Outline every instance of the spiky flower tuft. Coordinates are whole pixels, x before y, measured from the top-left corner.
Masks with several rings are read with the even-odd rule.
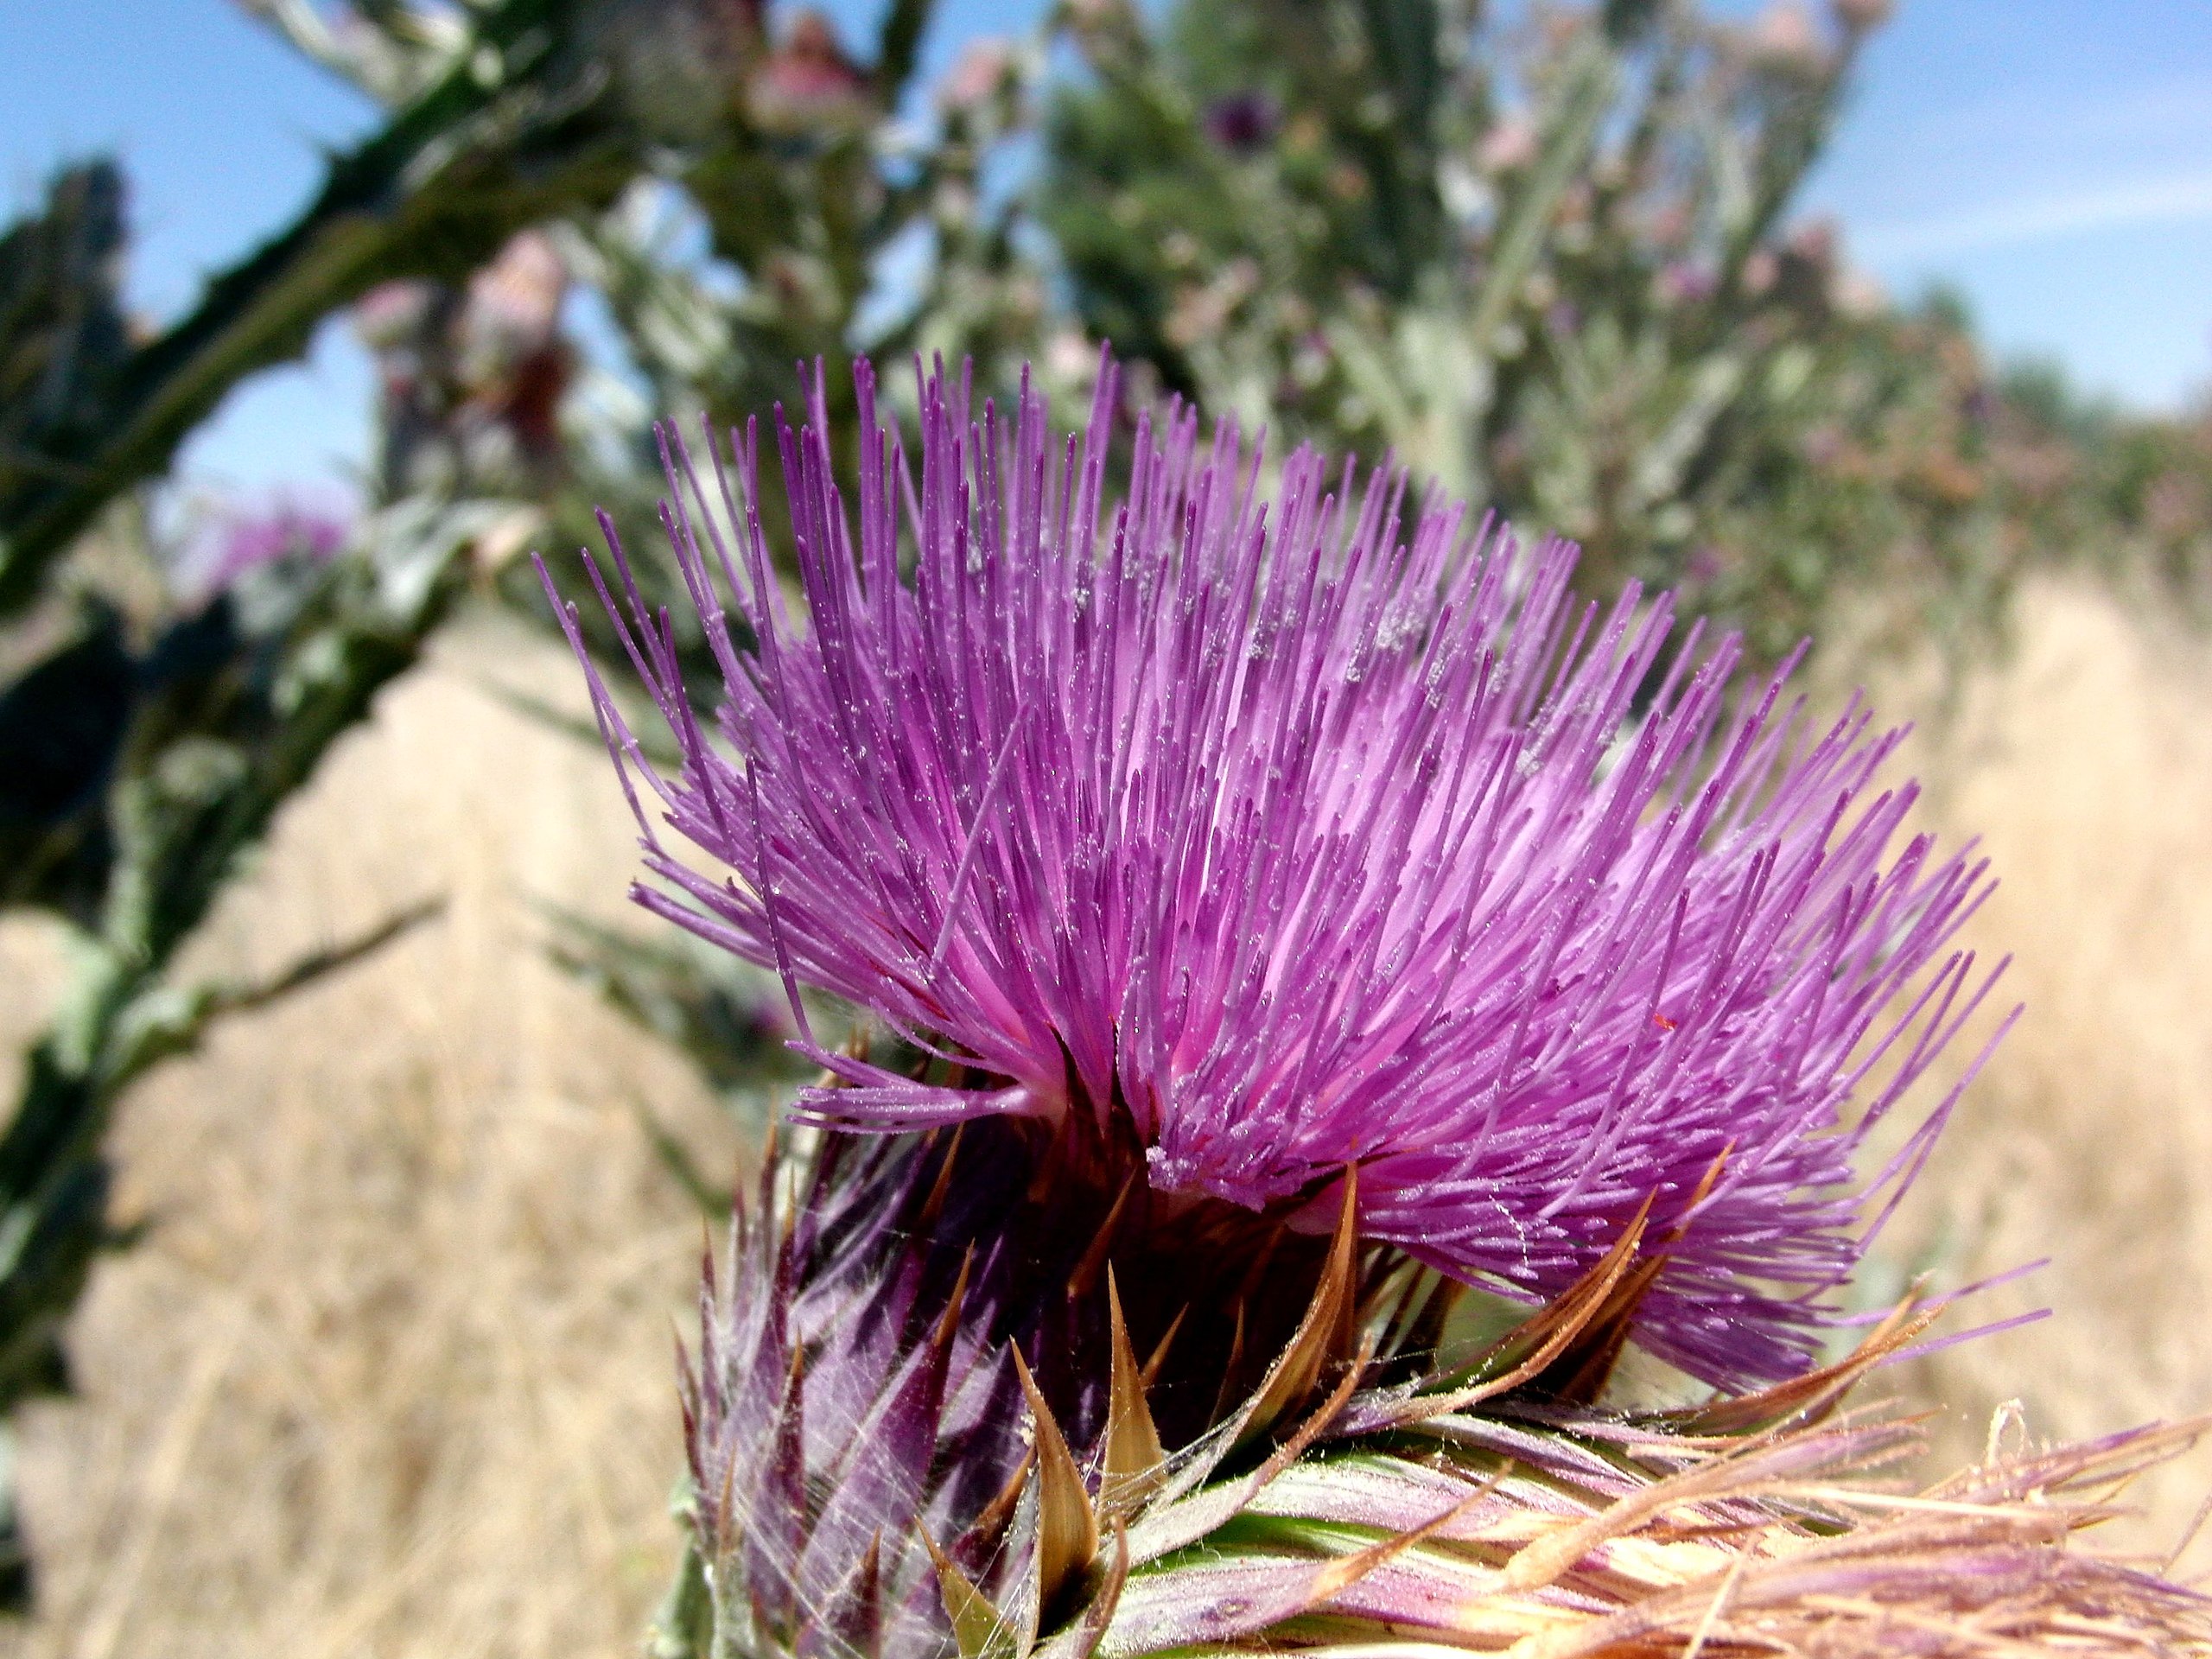
[[[695,1537],[720,1633],[711,1649],[761,1655],[861,1651],[917,1659],[941,1649],[946,1625],[921,1539],[965,1535],[1020,1463],[1020,1391],[1005,1352],[1020,1313],[1004,1255],[988,1251],[979,1277],[969,1250],[983,1207],[1007,1198],[1003,1185],[969,1162],[950,1216],[943,1156],[915,1155],[896,1140],[826,1139],[810,1159],[767,1158],[759,1200],[734,1220],[726,1273],[705,1274],[699,1360],[685,1367],[683,1394]]]
[[[220,522],[198,554],[191,582],[197,589],[210,594],[221,593],[255,572],[293,561],[307,568],[326,563],[336,556],[346,541],[352,526],[334,513],[291,502],[279,502],[265,512],[229,517]]]
[[[1573,600],[1570,546],[1527,550],[1381,471],[1362,483],[1300,450],[1267,492],[1262,460],[1225,424],[1202,451],[1194,416],[1138,421],[1124,489],[1109,508],[1104,473],[1118,405],[1109,368],[1084,433],[1058,442],[1027,388],[1010,422],[938,373],[921,380],[919,469],[876,421],[874,378],[862,364],[858,524],[833,480],[818,382],[810,427],[777,429],[809,622],[792,619],[757,512],[756,429],[704,480],[679,453],[664,520],[724,681],[717,742],[701,729],[666,622],[646,613],[614,545],[622,601],[591,574],[684,756],[676,776],[656,775],[603,683],[594,687],[613,744],[664,809],[644,810],[648,907],[787,976],[857,1002],[938,1061],[919,1075],[810,1048],[835,1077],[799,1103],[817,1122],[885,1131],[1019,1116],[1081,1144],[1128,1149],[1150,1191],[1325,1232],[1356,1165],[1361,1236],[1533,1304],[1555,1296],[1598,1260],[1647,1199],[1669,1262],[1643,1306],[1640,1341],[1700,1378],[1742,1387],[1802,1371],[1819,1349],[1830,1293],[1853,1269],[1881,1191],[1910,1179],[1948,1106],[1940,1100],[1869,1187],[1853,1172],[1861,1143],[1958,1032],[1991,982],[1948,943],[1985,891],[1982,865],[1905,831],[1916,791],[1879,781],[1897,741],[1855,703],[1825,728],[1783,696],[1788,671],[1742,683],[1738,641],[1675,631],[1670,601],[1628,589],[1607,609]],[[1109,1192],[1129,1174],[1111,1155],[1092,1162]],[[686,861],[684,842],[727,868],[727,878]]]

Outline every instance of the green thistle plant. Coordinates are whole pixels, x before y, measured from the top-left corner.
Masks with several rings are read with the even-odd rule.
[[[1752,24],[1688,1],[1503,9],[1452,0],[1182,0],[1161,11],[1097,0],[1058,12],[1091,73],[1054,89],[1036,212],[1057,243],[1082,325],[1199,405],[1339,454],[1393,454],[1446,490],[1583,545],[1585,592],[1607,596],[1624,576],[1685,591],[1697,609],[1742,629],[1764,658],[1847,630],[1904,649],[1986,644],[2021,576],[2039,563],[2141,545],[2133,507],[2088,525],[2077,517],[2094,491],[2052,491],[2053,469],[2104,472],[2109,440],[2076,450],[2012,400],[1953,306],[1893,307],[1850,263],[1834,226],[1789,221],[1800,187],[1834,129],[1880,7],[1777,8]],[[2176,471],[2163,496],[2190,531],[2161,539],[2202,548],[2202,501]]]

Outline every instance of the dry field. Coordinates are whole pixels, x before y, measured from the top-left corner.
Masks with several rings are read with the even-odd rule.
[[[1947,1350],[1919,1368],[1915,1391],[1947,1405],[1952,1459],[1980,1452],[1993,1408],[2018,1398],[2033,1434],[2080,1438],[2139,1421],[2212,1412],[2212,647],[2081,590],[2048,589],[2031,595],[2010,662],[1969,688],[1959,718],[1914,758],[1933,785],[1930,817],[1947,834],[1980,834],[2004,884],[1973,929],[1977,945],[2015,955],[2003,1002],[2024,1002],[2027,1013],[1962,1103],[1889,1243],[1891,1255],[1955,1286],[2045,1257],[2047,1268],[1970,1302],[1958,1325],[2047,1307],[2044,1321]],[[2133,1535],[2172,1544],[2212,1491],[2212,1446],[2191,1461],[2161,1472],[2133,1497],[2148,1516]],[[2212,1535],[2187,1554],[2181,1571],[2212,1571]]]
[[[498,705],[478,684],[488,664],[541,690],[565,689],[563,666],[537,645],[480,626],[393,693],[283,822],[262,871],[217,917],[201,965],[269,969],[430,892],[450,895],[449,913],[366,967],[222,1031],[205,1054],[157,1075],[130,1102],[118,1136],[128,1210],[153,1224],[143,1246],[104,1267],[72,1334],[82,1393],[32,1414],[22,1454],[29,1522],[47,1573],[42,1618],[0,1644],[24,1656],[563,1656],[629,1653],[671,1551],[664,1503],[677,1462],[667,1326],[690,1290],[699,1221],[644,1146],[631,1107],[644,1099],[721,1158],[735,1150],[688,1073],[542,963],[526,898],[537,893],[613,914],[627,861],[626,825],[597,757]],[[1992,1406],[2020,1395],[2035,1433],[2079,1434],[2212,1403],[2212,657],[2078,593],[2037,594],[2011,664],[1973,688],[1955,726],[1917,751],[1942,824],[1981,830],[2007,881],[1977,933],[2013,951],[2030,1018],[1970,1096],[1891,1252],[1956,1277],[2048,1254],[2054,1266],[1987,1299],[1984,1317],[2049,1304],[2053,1319],[1927,1361],[1911,1381],[1948,1397],[1956,1445],[1977,1450]],[[13,1041],[52,982],[50,939],[0,930],[0,1039]],[[2170,1537],[2212,1484],[2210,1459],[2143,1494]]]
[[[82,1396],[34,1413],[22,1459],[29,1523],[46,1575],[44,1615],[17,1650],[67,1659],[124,1656],[608,1655],[629,1652],[672,1558],[665,1501],[678,1465],[669,1326],[695,1280],[702,1222],[649,1151],[632,1113],[641,1099],[710,1147],[718,1117],[688,1071],[541,961],[531,894],[617,916],[631,842],[601,759],[486,696],[478,678],[491,667],[543,693],[567,690],[569,666],[533,641],[477,632],[392,691],[282,823],[263,870],[218,913],[199,960],[225,971],[272,969],[430,893],[449,895],[449,912],[372,963],[220,1032],[204,1054],[155,1076],[133,1096],[117,1136],[127,1211],[154,1224],[145,1245],[102,1270],[72,1334]],[[41,941],[16,937],[0,972],[30,964]]]

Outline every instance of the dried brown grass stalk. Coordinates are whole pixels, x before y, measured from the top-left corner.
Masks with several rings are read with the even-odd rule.
[[[1881,1445],[1883,1424],[1800,1431],[1720,1466],[1669,1478],[1636,1506],[1648,1519],[1607,1542],[1644,1545],[1644,1575],[1616,1612],[1577,1621],[1510,1649],[1521,1659],[1669,1659],[1776,1653],[1831,1659],[2014,1654],[2176,1655],[2212,1651],[2212,1602],[2162,1577],[2157,1563],[2096,1554],[2075,1535],[2113,1516],[2119,1490],[2197,1444],[2208,1426],[2202,1422],[2145,1429],[1979,1465],[1920,1493],[1891,1492],[1850,1478],[1866,1454],[1892,1455],[1907,1442]],[[1661,1563],[1671,1550],[1698,1550],[1703,1570],[1668,1586]],[[1791,1516],[1749,1525],[1724,1519],[1732,1503]],[[1767,1471],[1809,1452],[1826,1467],[1777,1481]],[[1695,1486],[1695,1510],[1669,1500],[1676,1486]]]

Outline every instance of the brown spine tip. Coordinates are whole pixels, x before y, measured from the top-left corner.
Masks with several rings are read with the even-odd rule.
[[[1110,1346],[1109,1420],[1106,1432],[1103,1496],[1110,1496],[1117,1509],[1140,1501],[1155,1472],[1166,1463],[1166,1452],[1148,1408],[1144,1381],[1131,1345],[1111,1266],[1107,1270]]]
[[[1039,1496],[1037,1557],[1040,1630],[1045,1628],[1087,1573],[1098,1552],[1098,1524],[1081,1471],[1052,1412],[1017,1347],[1011,1355],[1034,1421],[1035,1479]]]

